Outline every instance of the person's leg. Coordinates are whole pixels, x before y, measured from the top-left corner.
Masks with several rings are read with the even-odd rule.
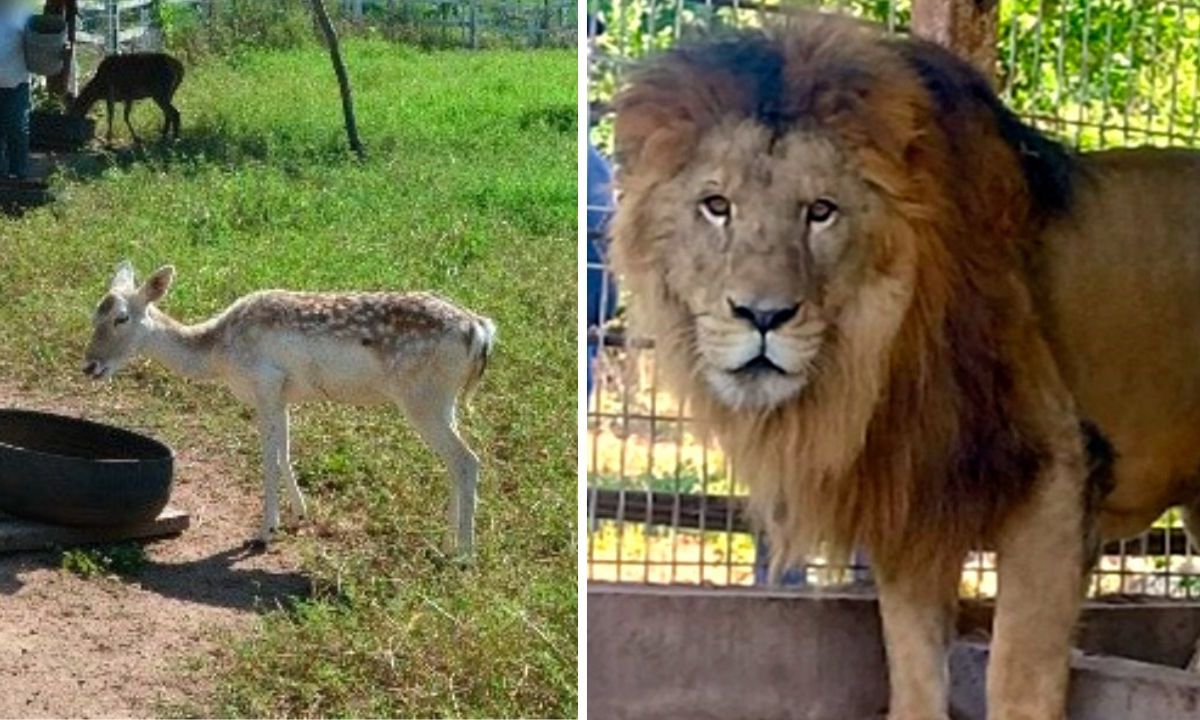
[[[10,157],[9,164],[10,172],[18,178],[23,179],[29,176],[30,132],[30,112],[31,100],[30,87],[28,83],[23,83],[15,89],[15,96],[13,100],[13,111],[15,123],[14,137],[9,141]]]

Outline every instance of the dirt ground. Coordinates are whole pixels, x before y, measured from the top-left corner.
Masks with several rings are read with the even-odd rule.
[[[274,607],[288,595],[304,595],[310,588],[285,540],[263,554],[246,551],[244,544],[257,528],[260,499],[222,463],[221,453],[196,447],[178,448],[172,504],[191,513],[191,528],[178,537],[147,544],[148,563],[135,577],[126,579],[83,579],[59,568],[59,552],[0,555],[0,717],[150,717],[172,705],[206,694],[204,670],[188,670],[214,650],[221,636],[250,628],[260,610]],[[0,407],[17,406],[81,415],[81,408],[70,400],[46,400],[0,384]]]

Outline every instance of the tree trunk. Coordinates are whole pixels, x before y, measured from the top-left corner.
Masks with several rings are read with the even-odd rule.
[[[358,134],[350,82],[341,54],[338,37],[322,0],[309,0],[318,25],[324,36],[339,86],[341,97],[346,132],[349,145],[360,160],[365,158],[365,151]]]
[[[941,44],[975,65],[989,81],[995,82],[997,72],[998,0],[914,0],[912,10],[912,28],[915,35]]]

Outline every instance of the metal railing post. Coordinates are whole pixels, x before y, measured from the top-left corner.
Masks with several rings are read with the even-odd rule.
[[[106,20],[106,34],[105,49],[107,54],[115,54],[119,52],[120,33],[119,26],[119,11],[118,0],[105,0]]]
[[[477,0],[469,0],[469,44],[472,49],[478,49],[478,4]]]

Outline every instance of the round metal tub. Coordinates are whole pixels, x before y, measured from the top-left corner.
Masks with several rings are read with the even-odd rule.
[[[155,519],[169,500],[173,472],[173,454],[169,447],[153,439],[123,429],[83,420],[33,411],[0,409],[0,511],[33,520],[76,526],[119,525]]]

